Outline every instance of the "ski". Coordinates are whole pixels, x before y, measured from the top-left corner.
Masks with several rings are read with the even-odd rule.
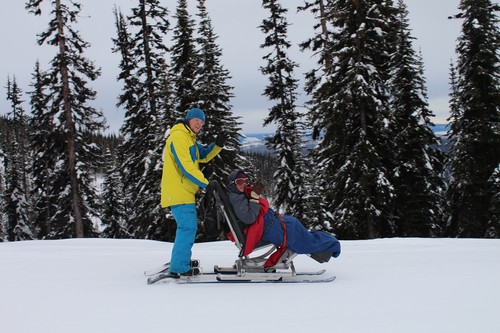
[[[333,280],[337,277],[333,276],[329,276],[321,275],[325,272],[317,274],[318,272],[307,273],[305,272],[293,275],[289,273],[267,273],[263,274],[255,273],[249,273],[241,275],[217,275],[216,280],[219,282],[237,282],[260,283],[321,283],[334,281]]]
[[[192,277],[181,279],[174,280],[176,283],[183,284],[206,284],[215,283],[219,284],[234,283],[274,283],[278,284],[287,283],[326,283],[334,281],[336,278],[336,276],[327,276],[327,277],[316,275],[308,275],[292,276],[268,277],[264,279],[255,279],[251,277],[245,276],[238,276],[216,275],[215,280],[213,277],[207,276],[203,277],[203,276]]]
[[[237,268],[231,267],[219,267],[218,265],[214,265],[214,272],[217,274],[237,274],[238,272]],[[295,276],[296,275],[320,275],[326,272],[326,268],[321,270],[316,271],[312,271],[296,272]],[[259,270],[253,271],[250,269],[248,269],[247,272],[250,272],[259,273],[257,272],[264,273],[268,274],[262,270]]]
[[[297,272],[296,275],[320,275],[325,273],[326,271],[326,269],[322,269],[322,270],[311,272]]]
[[[154,269],[144,271],[144,275],[147,276],[151,276],[168,271],[169,267],[170,267],[170,263],[168,262]]]
[[[179,279],[179,277],[170,273],[166,272],[162,273],[161,272],[159,273],[151,276],[147,279],[147,283],[148,285],[153,284],[161,280],[170,279]]]
[[[172,274],[167,271],[165,271],[153,275],[148,278],[147,280],[147,284],[153,284],[161,280],[180,280],[195,279],[199,279],[202,275],[205,276],[209,276],[210,278],[211,279],[219,273],[211,272],[203,273],[195,276],[189,277],[179,276]]]
[[[160,273],[164,273],[168,271],[170,266],[170,262],[168,262],[154,269],[144,271],[144,275],[147,276],[152,276]],[[191,262],[191,267],[198,267],[200,263],[201,262],[197,259],[192,259]]]
[[[173,275],[169,273],[160,273],[148,278],[147,283],[151,285],[160,281],[168,282],[172,281],[179,284],[202,283],[320,283],[331,282],[335,280],[336,276],[324,276],[325,270],[322,270],[314,272],[300,272],[294,275],[286,273],[260,273],[262,274],[250,273],[239,276],[231,274],[207,273],[189,277]]]

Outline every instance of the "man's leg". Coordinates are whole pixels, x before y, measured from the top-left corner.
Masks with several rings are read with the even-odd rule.
[[[195,241],[197,226],[197,214],[195,204],[185,204],[181,205],[172,206],[171,210],[177,224],[176,235],[172,252],[170,268],[170,272],[175,273],[184,273],[190,270],[190,261],[192,253],[192,247]]]

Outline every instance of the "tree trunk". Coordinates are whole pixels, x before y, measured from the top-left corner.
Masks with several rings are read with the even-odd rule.
[[[65,135],[66,141],[66,146],[68,157],[68,168],[71,190],[71,205],[75,221],[75,238],[84,238],[84,232],[82,216],[80,209],[80,204],[81,200],[79,191],[76,164],[75,139],[76,135],[72,115],[72,108],[70,98],[70,89],[68,69],[68,65],[66,61],[65,48],[65,40],[63,20],[61,5],[61,0],[56,0],[56,13],[58,25],[58,33],[60,37],[58,42],[61,61],[61,69],[60,67],[62,83],[63,107],[65,113],[66,121]]]

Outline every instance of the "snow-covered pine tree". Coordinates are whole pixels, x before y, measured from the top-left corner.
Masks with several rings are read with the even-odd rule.
[[[265,36],[264,42],[261,47],[270,51],[262,58],[266,61],[266,65],[260,68],[261,72],[269,78],[269,83],[266,87],[263,94],[273,103],[267,116],[264,121],[264,126],[273,123],[277,125],[276,133],[266,140],[268,147],[276,152],[277,158],[277,167],[274,177],[276,181],[276,187],[273,196],[273,202],[276,207],[293,215],[301,220],[305,218],[306,209],[305,204],[304,163],[302,152],[301,132],[303,128],[301,117],[296,107],[298,80],[294,76],[294,69],[299,66],[287,57],[287,52],[291,45],[287,38],[288,23],[286,17],[287,9],[282,7],[277,0],[263,0],[262,5],[269,13],[269,17],[263,20],[260,28]]]
[[[33,239],[33,234],[31,228],[29,200],[29,192],[27,170],[25,163],[29,158],[26,154],[28,154],[26,132],[27,118],[23,108],[21,99],[22,91],[17,84],[15,77],[11,81],[8,77],[7,88],[7,99],[11,104],[11,110],[8,114],[11,118],[11,127],[8,131],[7,136],[6,152],[4,161],[6,180],[6,187],[3,193],[6,218],[6,232],[8,241],[16,241]]]
[[[119,53],[121,57],[119,66],[120,70],[117,80],[125,82],[121,93],[118,97],[117,107],[123,107],[126,112],[125,116],[127,119],[127,112],[133,115],[133,111],[138,105],[136,93],[134,93],[140,89],[140,83],[137,76],[133,75],[137,65],[136,64],[134,56],[134,50],[132,42],[132,37],[129,28],[128,20],[119,9],[115,6],[113,10],[115,18],[115,25],[117,33],[117,37],[112,39],[114,46],[111,50],[115,53]]]
[[[387,166],[390,149],[386,124],[389,118],[387,93],[388,65],[390,47],[387,38],[391,31],[390,23],[394,21],[394,9],[390,1],[371,1],[326,2],[325,7],[326,16],[332,28],[327,49],[321,54],[330,54],[332,58],[332,66],[323,68],[324,73],[320,81],[317,76],[309,78],[308,87],[312,97],[311,105],[316,116],[314,125],[323,131],[323,136],[316,149],[314,166],[319,188],[324,189],[322,195],[324,211],[323,216],[328,216],[329,220],[321,221],[326,229],[334,231],[342,238],[369,238],[392,235],[395,231],[390,215],[392,207],[393,188],[389,180]]]
[[[43,239],[49,235],[51,222],[58,204],[57,197],[57,190],[52,184],[53,178],[52,178],[59,153],[60,146],[57,141],[54,119],[48,108],[50,97],[46,91],[49,80],[49,75],[41,70],[39,62],[37,60],[32,78],[32,84],[33,90],[29,92],[31,108],[30,135],[30,146],[32,150],[33,158],[32,168],[33,178],[33,184],[32,195],[34,204],[33,207],[33,222],[36,233],[36,238]]]
[[[4,231],[7,219],[6,213],[5,202],[3,194],[5,189],[5,160],[5,153],[3,147],[4,140],[4,135],[0,135],[0,242],[2,242],[6,239],[5,235],[5,231]],[[0,117],[0,128],[4,129],[3,128],[3,117]],[[5,133],[5,131],[1,131],[0,133]]]
[[[307,94],[312,95],[322,87],[322,78],[326,72],[330,71],[332,64],[332,54],[330,54],[332,34],[332,20],[328,16],[325,4],[329,0],[313,0],[311,1],[304,1],[304,5],[297,8],[298,11],[310,11],[313,15],[316,22],[314,29],[319,30],[314,36],[299,44],[302,51],[308,50],[312,53],[318,56],[318,67],[313,69],[306,73],[305,77],[306,79],[305,90]],[[321,168],[314,164],[320,160],[320,150],[316,149],[311,151],[307,159],[309,172],[306,178],[306,183],[308,186],[308,193],[306,198],[308,210],[307,225],[316,230],[333,230],[331,215],[327,210],[327,203],[324,197],[325,191],[325,184],[322,180]],[[327,113],[323,113],[318,105],[319,99],[313,98],[306,103],[308,110],[306,117],[306,122],[312,130],[312,139],[316,140],[320,138],[322,127]]]
[[[107,149],[105,156],[106,165],[103,185],[102,202],[101,207],[103,208],[101,216],[102,225],[105,227],[101,234],[101,237],[108,238],[131,238],[131,236],[127,229],[127,224],[126,211],[124,204],[123,185],[121,181],[120,165],[116,160],[117,158]]]
[[[6,229],[8,241],[16,241],[33,239],[33,233],[32,233],[29,213],[28,196],[22,190],[22,166],[20,163],[20,157],[16,152],[20,149],[18,142],[12,137],[12,141],[9,147],[5,161],[6,177],[6,187],[3,193],[4,201],[4,212],[6,215]]]
[[[115,45],[115,51],[121,53],[122,59],[120,64],[121,72],[119,77],[124,83],[123,91],[119,98],[118,105],[125,109],[125,121],[120,131],[123,141],[120,148],[123,159],[122,169],[125,195],[125,207],[133,207],[128,214],[128,224],[135,237],[157,239],[166,239],[168,236],[164,230],[164,214],[159,204],[161,169],[157,167],[161,162],[161,152],[163,148],[162,134],[165,129],[161,127],[161,121],[164,117],[160,108],[161,78],[165,69],[165,58],[167,50],[165,39],[169,25],[167,9],[161,5],[158,0],[140,0],[138,6],[132,9],[132,13],[126,22],[121,14],[115,10],[117,37],[114,41]],[[129,25],[135,32],[128,33]]]
[[[19,172],[21,176],[20,182],[21,190],[26,195],[27,199],[30,195],[31,183],[30,185],[31,175],[30,177],[31,166],[30,161],[32,160],[31,151],[29,148],[29,142],[27,128],[30,118],[25,112],[22,106],[23,101],[22,98],[22,90],[18,85],[15,76],[11,80],[8,76],[7,89],[7,99],[11,104],[11,111],[6,114],[12,118],[12,125],[11,130],[13,131],[14,139],[18,143],[18,148],[15,153],[20,160],[15,162],[20,164],[17,166],[21,168],[16,172]]]
[[[173,84],[173,91],[176,104],[175,110],[170,119],[183,118],[187,110],[192,107],[199,107],[199,92],[194,83],[196,78],[198,64],[200,60],[196,48],[194,36],[195,23],[188,11],[188,7],[187,0],[178,0],[175,17],[177,21],[176,25],[173,31],[172,41],[173,45],[170,49],[171,63],[169,70],[171,79]]]
[[[97,146],[89,143],[90,133],[101,131],[104,127],[104,119],[101,112],[88,105],[89,101],[95,98],[96,92],[88,87],[88,80],[93,81],[101,74],[92,62],[82,55],[89,45],[72,26],[79,17],[82,5],[73,1],[55,0],[50,3],[53,9],[48,29],[39,35],[39,45],[46,44],[56,47],[58,51],[51,63],[51,68],[47,75],[47,92],[51,97],[47,110],[54,126],[48,129],[52,131],[50,138],[56,140],[46,149],[51,149],[56,156],[56,163],[51,171],[50,185],[57,194],[57,209],[51,217],[49,238],[76,237],[88,237],[97,235],[92,219],[97,213],[97,194],[93,186],[92,171],[98,167]],[[41,15],[41,3],[45,0],[29,0],[26,4],[26,10],[36,15]]]
[[[489,0],[461,0],[459,6],[460,13],[455,18],[463,20],[462,27],[456,50],[458,55],[455,100],[456,106],[453,114],[449,137],[453,143],[448,162],[451,177],[447,193],[449,208],[448,228],[450,236],[467,237],[500,237],[490,234],[490,223],[492,216],[492,203],[496,195],[495,188],[490,180],[500,164],[500,60],[498,51],[500,46],[500,32],[498,16],[500,6]]]
[[[112,39],[114,46],[111,50],[115,53],[119,53],[121,58],[119,64],[120,72],[117,78],[118,81],[123,81],[123,86],[121,94],[118,97],[117,107],[122,107],[125,111],[125,121],[120,131],[118,148],[115,152],[118,166],[116,170],[122,180],[121,188],[122,196],[122,206],[125,219],[124,223],[127,229],[131,229],[131,236],[133,236],[134,227],[130,218],[132,214],[133,207],[131,206],[133,198],[133,185],[128,186],[124,183],[129,181],[127,176],[129,168],[133,169],[133,165],[130,161],[126,166],[124,157],[131,158],[134,150],[124,145],[125,139],[123,134],[129,132],[134,133],[134,118],[139,106],[138,99],[135,91],[140,91],[140,85],[139,78],[134,74],[137,65],[133,54],[134,50],[133,46],[131,42],[132,37],[129,28],[128,20],[116,5],[113,9],[117,37]],[[132,137],[129,137],[127,141],[132,141]],[[127,192],[125,188],[131,188]],[[108,222],[103,219],[105,225]],[[118,210],[116,214],[121,214]],[[106,233],[102,236],[106,237]]]
[[[458,130],[457,125],[460,124],[456,121],[461,118],[461,109],[459,105],[459,99],[457,77],[457,69],[455,65],[452,60],[449,69],[449,85],[450,83],[449,101],[450,117],[447,119],[450,124],[450,129],[447,133],[449,137],[453,137]]]
[[[428,105],[426,84],[423,72],[423,65],[420,57],[413,48],[411,32],[409,28],[407,8],[403,1],[398,0],[399,18],[396,27],[396,48],[391,57],[391,97],[390,107],[392,115],[389,127],[391,134],[391,141],[394,146],[394,158],[390,169],[393,170],[391,178],[394,188],[394,214],[396,221],[396,236],[426,237],[438,234],[442,226],[441,201],[443,183],[441,178],[442,170],[442,155],[438,147],[439,141],[431,129],[431,118],[433,114]]]
[[[199,62],[195,72],[195,86],[199,93],[198,107],[204,110],[207,118],[203,129],[198,136],[200,142],[207,143],[214,142],[217,135],[222,131],[228,133],[228,139],[222,152],[207,165],[204,165],[202,171],[209,180],[216,179],[220,182],[225,183],[228,175],[232,169],[246,167],[245,161],[240,151],[239,133],[241,130],[239,117],[232,115],[230,100],[233,96],[232,87],[227,84],[231,77],[228,70],[224,69],[221,63],[222,52],[220,47],[216,44],[218,38],[215,33],[205,5],[205,0],[198,0],[198,12],[199,20],[197,44],[198,48]]]
[[[497,238],[500,233],[500,166],[497,167],[489,181],[491,185],[493,196],[491,200],[490,209],[490,219],[488,222],[488,227],[486,237]]]
[[[309,10],[314,15],[314,19],[318,22],[314,25],[314,29],[320,29],[314,36],[299,44],[302,51],[309,50],[315,55],[319,55],[317,63],[319,64],[318,68],[315,68],[306,73],[306,80],[305,91],[311,95],[316,91],[321,84],[324,73],[331,69],[333,59],[332,55],[329,51],[331,42],[333,35],[331,31],[332,25],[332,20],[328,16],[325,4],[329,0],[314,0],[312,1],[304,1],[304,5],[297,8],[298,11],[305,11]],[[312,137],[315,141],[319,137],[320,131],[323,127],[322,124],[326,115],[321,112],[319,107],[315,104],[315,98],[307,102],[309,110],[306,116],[308,124],[312,127],[313,131]],[[315,197],[314,193],[311,197]],[[313,201],[317,203],[318,200]]]

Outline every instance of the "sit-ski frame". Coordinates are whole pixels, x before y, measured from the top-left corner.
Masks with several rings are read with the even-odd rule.
[[[231,207],[226,207],[224,200],[221,196],[222,189],[216,180],[210,183],[215,189],[214,194],[216,201],[217,208],[221,211],[226,221],[233,236],[235,244],[239,250],[240,253],[233,267],[224,267],[214,266],[214,272],[219,273],[218,279],[222,281],[229,280],[241,280],[264,281],[280,280],[284,278],[296,276],[296,271],[292,260],[298,255],[290,250],[285,251],[277,264],[270,268],[265,268],[264,265],[269,255],[275,251],[276,247],[272,244],[266,244],[254,250],[257,251],[270,246],[270,249],[264,253],[255,257],[243,256],[244,246],[241,240],[245,237],[238,226],[233,225],[232,220],[229,215]]]

